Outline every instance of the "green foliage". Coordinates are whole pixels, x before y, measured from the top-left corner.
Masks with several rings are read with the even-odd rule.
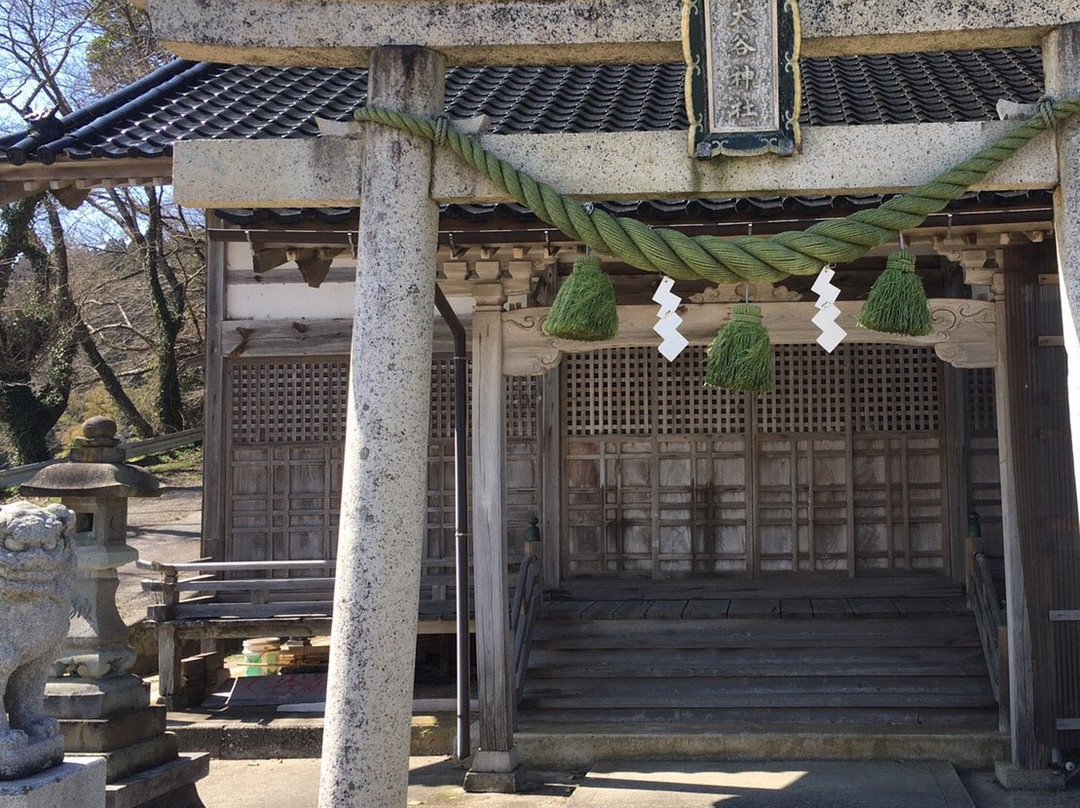
[[[544,332],[551,337],[583,341],[600,341],[613,338],[618,332],[618,319],[614,289],[611,278],[602,270],[600,260],[590,255],[576,259],[571,274],[561,286],[543,326]]]
[[[874,283],[857,320],[857,326],[881,332],[917,336],[928,335],[932,330],[930,314],[923,282],[915,271],[915,256],[905,250],[896,250],[888,256],[886,268]]]
[[[203,447],[199,444],[143,457],[130,459],[132,463],[145,468],[154,475],[163,483],[169,485],[181,485],[202,477],[203,469]]]
[[[706,386],[753,392],[770,392],[773,388],[773,360],[769,333],[763,324],[760,306],[749,304],[735,304],[730,322],[721,328],[708,350],[705,380]]]

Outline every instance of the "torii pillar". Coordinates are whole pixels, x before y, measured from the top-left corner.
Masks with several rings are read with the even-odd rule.
[[[1074,117],[1059,126],[1056,132],[1059,184],[1054,194],[1054,228],[1059,272],[1062,285],[1062,310],[1066,349],[1069,355],[1069,392],[1073,439],[1074,462],[1080,461],[1080,225],[1080,117]],[[1042,45],[1046,93],[1057,99],[1080,94],[1080,24],[1071,24],[1054,29],[1044,39]],[[1078,487],[1078,498],[1080,498],[1080,469],[1074,469]],[[1073,328],[1069,328],[1070,318]]]
[[[364,129],[355,302],[331,652],[319,798],[319,808],[360,808],[406,806],[419,577],[425,525],[426,463],[438,221],[438,207],[430,198],[432,145],[388,128],[369,123]],[[446,64],[441,55],[421,47],[379,47],[371,55],[368,90],[369,104],[428,115],[442,113]]]

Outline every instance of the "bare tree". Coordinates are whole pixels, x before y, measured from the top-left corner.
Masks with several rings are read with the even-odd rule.
[[[188,293],[202,289],[203,256],[201,225],[171,203],[169,195],[161,189],[124,189],[95,192],[86,206],[101,229],[110,229],[109,247],[97,253],[108,261],[93,262],[108,279],[127,272],[133,261],[142,280],[146,305],[126,305],[100,296],[78,305],[68,286],[65,314],[70,333],[105,389],[134,430],[143,437],[153,433],[155,422],[164,432],[182,429],[189,420],[184,393],[185,373],[198,362],[188,362],[189,357],[200,357],[203,326],[197,309],[188,304]],[[29,108],[47,106],[32,124],[40,131],[54,124],[50,113],[66,114],[89,99],[88,92],[106,93],[126,84],[172,58],[156,43],[146,14],[119,0],[9,0],[6,37],[0,37],[0,105],[25,117]],[[65,228],[63,215],[49,202],[42,235],[57,256],[76,242]],[[125,390],[125,379],[136,384],[148,374],[156,387],[151,412],[142,412]],[[103,322],[100,315],[107,311],[120,315],[114,322]],[[111,288],[110,282],[98,284],[99,292]],[[127,360],[133,355],[138,362],[134,371]]]
[[[74,330],[74,307],[71,300],[67,256],[63,243],[60,220],[52,201],[41,194],[4,207],[0,217],[0,396],[0,423],[13,445],[17,461],[25,464],[51,457],[49,434],[67,407],[72,381],[72,361],[77,348]],[[48,252],[33,227],[38,207],[45,207],[50,232],[60,246]],[[24,277],[19,277],[20,257],[23,261]]]

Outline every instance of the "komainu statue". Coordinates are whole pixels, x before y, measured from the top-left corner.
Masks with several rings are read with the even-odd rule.
[[[0,688],[4,709],[0,711],[0,781],[20,778],[61,762],[64,752],[58,722],[43,713],[46,678],[67,634],[71,609],[69,594],[76,567],[76,555],[69,529],[74,515],[60,504],[42,508],[23,501],[0,506]]]

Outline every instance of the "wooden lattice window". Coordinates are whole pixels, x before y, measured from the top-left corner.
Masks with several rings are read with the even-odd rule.
[[[851,381],[852,387],[851,395],[855,431],[860,432],[891,432],[936,431],[941,427],[940,394],[941,366],[931,348],[876,345],[861,345],[852,351]]]
[[[569,355],[564,359],[563,390],[565,434],[570,437],[648,435],[698,435],[746,433],[753,407],[755,432],[772,434],[846,432],[849,428],[862,432],[937,431],[942,423],[939,403],[940,365],[930,348],[871,345],[843,346],[831,355],[815,345],[774,345],[775,391],[758,396],[752,405],[744,394],[704,387],[705,348],[692,347],[671,364],[650,347],[621,348]]]
[[[742,433],[747,429],[747,415],[746,396],[737,392],[706,387],[704,383],[706,352],[705,346],[694,346],[684,351],[673,363],[654,354],[657,433],[661,435],[698,435]]]
[[[226,552],[232,560],[328,557],[335,554],[348,388],[348,361],[326,360],[233,363],[229,369],[232,443],[227,461]],[[534,377],[506,377],[507,532],[510,549],[520,553],[530,518],[540,512],[538,385]],[[454,358],[440,354],[432,360],[428,454],[427,558],[450,557],[454,539]],[[471,410],[471,389],[467,398]]]
[[[538,414],[538,401],[539,393],[537,377],[516,376],[506,378],[506,432],[508,438],[534,438],[539,435]]]
[[[650,434],[654,425],[649,389],[656,358],[655,347],[631,347],[568,355],[564,360],[563,375],[566,434],[573,436]]]
[[[339,442],[344,440],[347,388],[348,362],[343,361],[306,361],[271,363],[235,363],[231,370],[232,440],[234,444],[303,443]]]
[[[965,370],[965,407],[968,428],[973,435],[996,435],[997,431],[996,405],[994,372],[991,368]]]
[[[769,433],[842,432],[847,428],[848,404],[846,369],[848,349],[844,348],[830,355],[816,345],[779,345],[774,347],[774,376],[776,384],[773,392],[760,395],[757,400],[757,431]]]
[[[454,381],[455,375],[453,357],[435,357],[432,362],[431,371],[431,409],[429,427],[429,436],[430,440],[453,439],[454,433],[455,417],[454,413],[455,393]],[[466,396],[468,401],[471,396]]]
[[[454,436],[455,412],[454,360],[452,356],[439,355],[433,358],[431,376],[431,412],[429,426],[429,437],[430,441],[452,440]],[[536,377],[518,376],[505,377],[505,406],[506,434],[508,438],[534,438],[538,436],[538,386]],[[472,384],[471,361],[466,361],[467,386],[466,397],[469,425],[472,421]]]

